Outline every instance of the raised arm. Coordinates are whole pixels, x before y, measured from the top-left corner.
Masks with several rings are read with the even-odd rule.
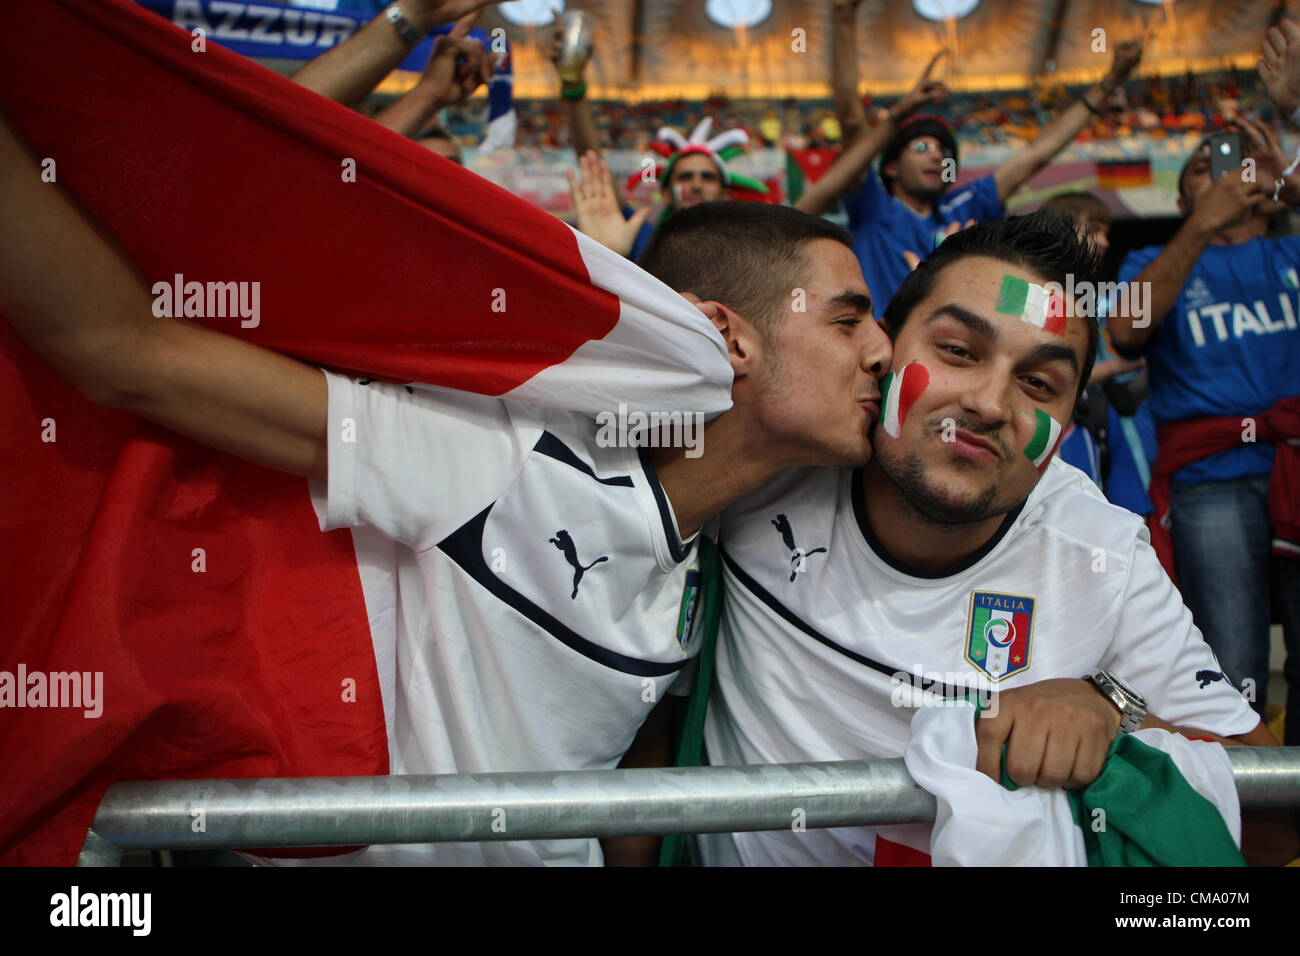
[[[496,59],[487,52],[482,43],[466,35],[477,13],[471,13],[460,19],[449,34],[438,37],[425,70],[414,88],[375,116],[375,121],[408,137],[417,135],[440,108],[464,102],[481,84],[490,82]]]
[[[841,141],[846,151],[869,126],[859,93],[859,76],[856,35],[857,25],[857,13],[861,0],[833,0],[831,16],[831,81],[835,108],[841,127]]]
[[[1105,78],[1087,91],[1044,128],[1035,139],[995,170],[995,179],[1000,200],[1004,201],[1035,173],[1046,165],[1086,127],[1093,113],[1101,108],[1119,85],[1127,78],[1140,61],[1142,50],[1142,40],[1130,40],[1119,44],[1115,50],[1112,64]]]
[[[293,76],[294,81],[330,99],[350,107],[355,106],[387,76],[433,28],[501,0],[400,0],[390,5],[399,9],[413,34],[413,39],[405,39],[397,27],[381,12],[348,40],[313,59]]]
[[[1286,117],[1293,117],[1300,104],[1300,29],[1293,21],[1283,18],[1278,26],[1269,28],[1261,42],[1262,57],[1258,63],[1257,68],[1270,97]]]
[[[899,123],[924,106],[943,101],[947,95],[946,86],[930,79],[934,67],[947,50],[940,50],[929,61],[913,89],[873,126],[867,127],[860,137],[845,149],[822,177],[801,195],[794,207],[814,215],[821,214],[842,194],[856,185],[873,160],[888,143],[897,130]]]
[[[601,147],[591,105],[586,96],[587,91],[585,73],[589,60],[561,65],[559,59],[562,51],[563,31],[558,24],[550,40],[549,57],[561,81],[561,95],[565,103],[573,148],[577,157],[585,157],[590,151],[600,155]]]
[[[1129,314],[1121,309],[1107,321],[1112,341],[1118,351],[1132,353],[1141,350],[1173,307],[1193,267],[1217,232],[1267,200],[1261,183],[1245,180],[1241,175],[1222,175],[1196,201],[1195,209],[1172,239],[1157,257],[1130,281],[1137,283],[1149,283],[1146,310],[1140,315]]]
[[[27,345],[91,401],[141,415],[203,443],[275,469],[312,477],[326,477],[326,381],[319,369],[184,320],[154,316],[152,297],[131,261],[58,184],[42,183],[38,165],[0,112],[0,311]]]

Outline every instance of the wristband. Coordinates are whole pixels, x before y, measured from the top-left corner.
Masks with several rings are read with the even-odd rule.
[[[391,23],[401,39],[408,45],[414,45],[422,39],[422,34],[407,18],[397,3],[392,3],[383,12],[383,16]]]
[[[1086,95],[1080,95],[1079,100],[1091,113],[1099,118],[1104,118],[1102,113],[1087,100]]]
[[[1284,187],[1286,179],[1293,173],[1300,164],[1300,151],[1298,151],[1296,156],[1290,164],[1283,170],[1279,179],[1275,181],[1272,197],[1273,202],[1278,202],[1281,190]]]
[[[561,95],[565,100],[578,101],[583,99],[587,90],[587,85],[585,81],[573,86],[562,86]]]

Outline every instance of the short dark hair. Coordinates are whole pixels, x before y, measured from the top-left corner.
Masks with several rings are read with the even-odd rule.
[[[429,138],[446,140],[455,143],[457,142],[454,136],[446,129],[439,125],[435,124],[428,127],[412,138],[418,140]]]
[[[831,239],[853,250],[853,237],[843,228],[789,206],[739,201],[714,201],[677,211],[657,228],[637,264],[676,291],[723,303],[766,330],[783,310],[788,310],[793,289],[801,285],[807,262],[802,246],[815,239]]]
[[[1112,216],[1109,207],[1098,197],[1088,192],[1080,191],[1072,191],[1054,195],[1044,202],[1040,208],[1058,213],[1076,221],[1083,219],[1107,225],[1111,224]]]
[[[1062,215],[1048,210],[1040,210],[1029,215],[1004,218],[967,228],[946,239],[907,276],[885,309],[884,318],[889,335],[895,339],[915,307],[932,292],[940,273],[951,264],[967,257],[984,256],[1001,260],[1036,273],[1064,287],[1068,285],[1067,276],[1074,275],[1074,285],[1095,281],[1095,263],[1090,245],[1080,240],[1072,223]],[[1099,333],[1096,315],[1084,316],[1087,324],[1087,346],[1081,369],[1077,395],[1081,394],[1090,376],[1096,355]]]

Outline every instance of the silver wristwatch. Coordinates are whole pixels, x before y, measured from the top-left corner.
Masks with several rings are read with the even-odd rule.
[[[407,18],[397,3],[393,3],[383,10],[384,17],[392,24],[403,41],[409,45],[413,45],[419,42],[423,37],[421,33]]]
[[[1130,688],[1113,675],[1103,670],[1099,669],[1086,677],[1120,712],[1122,718],[1118,733],[1124,734],[1131,733],[1139,729],[1146,718],[1148,713],[1146,702]]]

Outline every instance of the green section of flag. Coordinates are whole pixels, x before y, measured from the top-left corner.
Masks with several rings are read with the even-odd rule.
[[[798,200],[806,189],[806,183],[804,173],[790,152],[786,152],[786,169],[787,203],[792,204]]]
[[[987,653],[987,643],[985,638],[986,626],[992,614],[988,608],[981,607],[974,610],[972,632],[970,644],[970,657],[976,661],[984,660]]]
[[[1025,448],[1025,455],[1036,463],[1048,447],[1052,430],[1052,418],[1041,409],[1035,409],[1037,423],[1034,435]]]
[[[996,312],[1013,315],[1019,317],[1024,314],[1029,292],[1029,283],[1024,279],[1008,275],[1004,275],[998,299],[995,306]]]

